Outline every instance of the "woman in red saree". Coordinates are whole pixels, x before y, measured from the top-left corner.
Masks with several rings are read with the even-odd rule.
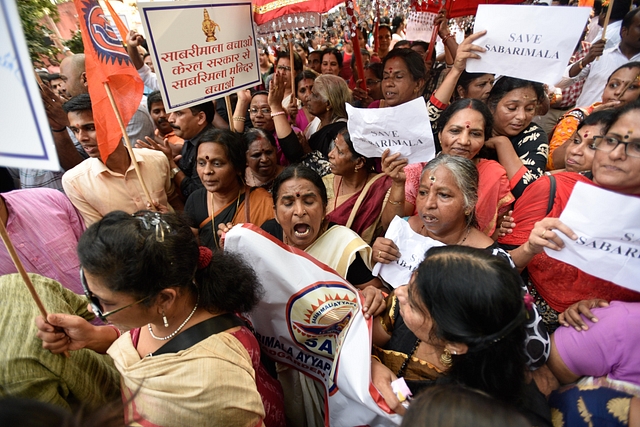
[[[328,194],[327,217],[329,221],[348,227],[360,235],[364,241],[370,244],[378,236],[383,233],[380,224],[382,209],[388,191],[391,185],[391,178],[383,174],[376,174],[373,170],[373,161],[358,154],[355,150],[347,129],[343,129],[337,136],[334,145],[328,156],[332,173],[323,178]]]

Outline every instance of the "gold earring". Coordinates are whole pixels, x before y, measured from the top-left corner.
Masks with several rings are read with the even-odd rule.
[[[447,367],[447,368],[451,366],[452,364],[452,360],[450,351],[446,348],[445,348],[441,356],[440,355],[440,360],[443,366]]]

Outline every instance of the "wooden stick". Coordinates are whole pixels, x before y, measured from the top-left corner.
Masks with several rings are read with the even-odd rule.
[[[16,252],[4,225],[0,219],[0,236],[5,245],[12,260],[23,280],[45,321],[47,322],[48,314],[33,284]],[[68,358],[70,357],[69,351],[65,351],[63,354]]]
[[[125,145],[128,151],[136,173],[146,197],[149,204],[155,211],[155,206],[148,190],[144,182],[134,153],[121,115],[117,106],[108,82],[104,82],[104,86],[108,97],[117,119],[125,140]]]
[[[225,96],[225,101],[227,112],[229,119],[229,127],[231,132],[235,132],[235,130],[233,120],[233,112],[231,106],[231,102],[230,95],[226,95],[228,96]]]
[[[295,76],[296,78],[295,71],[294,61],[293,38],[293,34],[289,40],[290,63],[291,73],[290,71],[291,77],[291,100],[290,104],[295,103],[296,99],[295,86]]]
[[[613,6],[614,0],[610,0],[607,11],[603,27],[603,30],[601,39],[606,39],[606,32]]]
[[[637,74],[635,78],[627,82],[623,88],[621,92],[616,98],[618,100],[623,96],[630,86],[632,84],[635,82],[636,82],[640,81],[640,73],[638,74]]]

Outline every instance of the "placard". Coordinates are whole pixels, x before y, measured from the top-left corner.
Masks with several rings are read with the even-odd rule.
[[[254,86],[261,82],[257,50],[257,45],[252,22],[252,10],[250,2],[224,3],[220,0],[203,0],[188,1],[138,3],[142,20],[148,39],[148,45],[167,111],[174,111],[215,99],[242,89]]]
[[[559,82],[572,54],[581,36],[590,14],[591,8],[581,7],[548,7],[521,5],[479,5],[475,21],[474,33],[487,29],[487,34],[477,40],[474,44],[484,47],[487,51],[479,54],[481,59],[468,59],[466,71],[477,73],[490,73],[524,79],[553,85]]]
[[[548,256],[564,262],[594,276],[640,293],[640,223],[637,218],[640,211],[640,198],[612,192],[586,183],[578,182],[574,188],[568,202],[559,219],[579,236],[575,242],[559,231],[557,233],[565,243],[565,247],[559,251],[544,249]]]
[[[10,167],[39,169],[59,171],[60,167],[52,135],[25,40],[15,1],[9,0],[0,0],[0,81],[2,81],[2,93],[3,101],[0,105],[0,126],[6,130],[12,130],[11,134],[0,139],[0,165]]]
[[[436,13],[424,12],[410,12],[407,20],[406,29],[406,40],[430,42],[432,35],[434,26],[434,22],[438,15]]]
[[[424,99],[420,97],[411,101],[392,107],[366,109],[353,107],[346,103],[348,118],[348,130],[355,149],[361,155],[372,158],[380,157],[385,150],[389,149],[391,154],[398,152],[411,163],[425,162],[435,158],[435,146],[428,113]]]

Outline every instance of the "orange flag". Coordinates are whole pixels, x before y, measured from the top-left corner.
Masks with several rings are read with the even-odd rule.
[[[126,26],[122,21],[119,16],[115,11],[109,1],[105,0],[105,3],[116,26],[120,35],[120,38],[123,44],[126,46],[126,40],[128,32],[129,32]]]
[[[122,135],[115,113],[110,103],[103,83],[108,83],[114,96],[119,111],[125,125],[127,125],[139,106],[144,88],[144,84],[139,76],[128,55],[106,18],[102,9],[96,0],[73,0],[78,14],[86,58],[86,72],[97,134],[98,145],[102,161],[106,163],[107,158],[121,142]]]

